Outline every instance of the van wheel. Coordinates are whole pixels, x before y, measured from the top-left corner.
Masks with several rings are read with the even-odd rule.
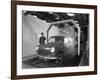
[[[64,57],[63,53],[61,53],[57,55],[57,58],[55,62],[57,64],[61,64],[63,61],[63,55]]]

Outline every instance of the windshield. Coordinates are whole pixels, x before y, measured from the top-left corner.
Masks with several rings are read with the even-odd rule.
[[[63,43],[64,41],[64,37],[56,37],[58,36],[49,38],[49,42],[52,43],[52,42],[55,43],[53,42]]]
[[[55,38],[49,38],[49,42],[52,43],[53,42],[54,43],[55,42]]]

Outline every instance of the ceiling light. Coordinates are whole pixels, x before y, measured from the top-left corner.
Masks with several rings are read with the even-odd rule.
[[[71,13],[67,13],[68,16],[75,16],[75,14]]]
[[[53,12],[49,12],[49,14],[53,14]]]

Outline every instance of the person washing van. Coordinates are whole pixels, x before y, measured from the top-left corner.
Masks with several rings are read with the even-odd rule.
[[[46,37],[45,37],[43,32],[42,31],[40,38],[39,39],[39,43],[40,45],[44,45],[45,43]]]

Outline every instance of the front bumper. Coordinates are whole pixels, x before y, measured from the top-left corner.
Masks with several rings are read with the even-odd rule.
[[[44,56],[38,55],[39,59],[48,60],[58,59],[56,58],[58,57],[50,56]]]

